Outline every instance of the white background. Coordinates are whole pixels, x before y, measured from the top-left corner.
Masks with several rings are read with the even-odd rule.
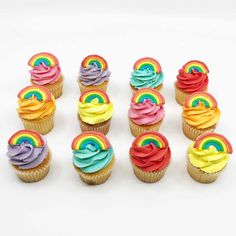
[[[1,107],[0,126],[0,236],[16,235],[53,236],[67,235],[218,235],[235,235],[236,189],[236,160],[233,154],[227,168],[221,177],[214,184],[204,185],[194,182],[186,173],[186,149],[190,142],[183,134],[181,128],[181,108],[175,102],[173,85],[178,71],[184,63],[191,59],[203,60],[210,68],[210,77],[209,91],[217,98],[222,115],[216,131],[223,134],[232,142],[235,149],[235,105],[236,2],[211,0],[199,1],[141,0],[133,1],[85,1],[50,1],[42,0],[6,1],[0,0],[0,65],[1,71],[0,94]],[[50,51],[58,57],[65,79],[64,96],[57,101],[54,130],[46,136],[53,153],[53,160],[50,173],[43,181],[31,185],[21,182],[10,167],[6,155],[7,141],[12,134],[23,127],[16,113],[17,95],[20,89],[29,84],[28,59],[34,54],[41,51]],[[81,182],[71,163],[72,156],[70,146],[72,140],[80,131],[76,116],[79,91],[76,80],[81,60],[86,56],[93,53],[100,54],[106,58],[112,72],[108,92],[116,108],[108,137],[114,147],[117,161],[110,179],[103,186],[88,186]],[[160,131],[168,138],[172,152],[172,161],[166,174],[160,182],[153,184],[145,184],[137,180],[133,174],[129,160],[128,151],[133,139],[130,133],[127,120],[127,112],[131,95],[129,87],[129,79],[133,63],[142,56],[151,56],[160,61],[165,75],[163,93],[166,100],[166,116]]]

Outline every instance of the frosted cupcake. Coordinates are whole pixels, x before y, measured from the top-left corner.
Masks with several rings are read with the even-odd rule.
[[[131,161],[133,167],[134,173],[138,179],[144,182],[149,183],[153,183],[159,181],[163,177],[170,162],[171,153],[167,139],[159,133],[155,131],[151,131],[149,132],[145,132],[139,135],[133,142],[129,152]]]
[[[177,76],[177,80],[175,84],[175,94],[176,100],[180,105],[184,105],[185,100],[187,96],[195,92],[202,92],[207,91],[208,81],[208,77],[207,73],[209,73],[209,71],[207,67],[203,62],[194,60],[188,62],[179,70],[179,74]]]
[[[56,107],[55,104],[55,99],[54,97],[47,88],[40,86],[28,86],[19,92],[18,97],[18,106],[17,110],[21,119],[25,129],[33,130],[41,133],[42,134],[46,134],[52,130],[54,125],[54,115]]]
[[[165,102],[165,101],[162,95],[154,89],[148,88],[146,89],[141,89],[136,92],[133,96],[131,102],[129,112],[128,114],[130,127],[131,132],[135,137],[142,133],[146,131],[158,131],[165,115],[164,107],[163,106]]]
[[[114,164],[115,160],[113,149],[110,143],[103,133],[96,132],[84,132],[76,137],[73,141],[71,146],[73,151],[73,164],[75,168],[84,182],[88,184],[95,185],[101,184],[105,182],[109,177],[112,171],[112,168]]]
[[[146,58],[142,58],[135,62],[133,69],[134,69],[132,73],[131,72],[130,85],[131,89],[133,93],[143,88],[152,88],[158,90],[162,89],[163,77],[163,73],[160,65],[159,62],[154,59],[149,57],[144,57]]]
[[[20,130],[11,137],[8,142],[8,150],[7,154],[9,158],[10,163],[14,169],[18,177],[22,180],[26,182],[36,182],[44,178],[48,174],[50,166],[51,158],[51,154],[46,141],[43,136],[38,133],[38,132],[26,130]]]
[[[208,93],[204,92],[197,92],[190,95],[186,98],[185,103],[183,107],[183,111],[182,116],[183,117],[182,122],[183,131],[186,136],[187,137],[192,140],[194,140],[199,136],[205,133],[214,131],[218,122],[220,118],[220,111],[217,105],[217,103],[214,97]]]
[[[225,168],[229,160],[229,154],[233,153],[232,147],[228,140],[222,135],[214,133],[206,133],[206,134],[199,136],[189,147],[187,155],[187,168],[188,172],[193,179],[201,183],[210,183],[215,181]]]
[[[87,131],[94,131],[101,132],[105,134],[107,134],[108,133],[113,112],[113,105],[108,96],[105,92],[98,90],[90,90],[83,93],[82,93],[79,99],[78,108],[78,117],[80,125],[82,132]]]
[[[62,95],[63,91],[63,77],[61,73],[61,70],[58,59],[53,55],[51,53],[43,52],[37,54],[30,58],[28,65],[32,67],[33,69],[29,71],[31,76],[31,82],[34,86],[35,85],[43,86],[50,90],[50,91],[54,96],[56,98],[60,97]]]
[[[96,55],[89,55],[82,61],[79,74],[78,83],[82,94],[85,91],[97,89],[95,90],[101,90],[105,92],[106,92],[108,84],[109,79],[111,74],[108,68],[108,65],[105,59],[100,56]]]

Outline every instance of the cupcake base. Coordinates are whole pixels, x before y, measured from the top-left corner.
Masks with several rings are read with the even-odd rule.
[[[186,122],[185,122],[183,118],[182,122],[182,126],[183,132],[187,138],[191,139],[191,140],[195,141],[197,137],[205,133],[209,132],[213,132],[215,130],[216,126],[213,126],[206,129],[197,129],[191,126]]]
[[[35,182],[37,182],[43,179],[48,173],[50,168],[51,158],[51,150],[50,152],[49,150],[48,155],[40,165],[36,167],[31,169],[23,170],[18,167],[14,165],[12,165],[15,170],[17,175],[22,181],[30,183]]]
[[[50,132],[53,129],[54,125],[54,115],[51,115],[38,120],[28,120],[21,118],[23,124],[25,129],[32,130],[36,131],[42,134],[46,134]]]
[[[131,90],[132,90],[132,94],[133,94],[139,90],[139,89],[136,88],[130,84]],[[162,84],[158,85],[158,86],[153,89],[156,89],[158,91],[160,91],[162,89],[163,85],[164,84]]]
[[[82,93],[86,91],[95,90],[100,90],[106,92],[108,85],[108,81],[104,81],[102,84],[94,86],[94,85],[87,86],[83,85],[79,80],[78,82],[80,90],[81,94]]]
[[[110,163],[103,169],[97,172],[93,173],[85,173],[81,171],[81,169],[75,166],[74,167],[79,174],[81,179],[86,183],[90,185],[97,185],[102,184],[107,181],[107,180],[110,176],[112,171],[112,168],[115,162],[115,158],[114,155]]]
[[[156,123],[157,124],[149,125],[141,125],[143,126],[135,124],[130,118],[128,118],[129,120],[130,130],[133,136],[136,137],[139,135],[144,132],[151,131],[158,131],[161,125],[162,121],[162,120]]]

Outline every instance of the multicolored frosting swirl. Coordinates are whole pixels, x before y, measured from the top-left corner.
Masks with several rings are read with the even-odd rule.
[[[177,75],[177,79],[176,86],[181,90],[186,93],[191,93],[199,91],[205,91],[208,85],[208,78],[207,74],[209,71],[207,67],[203,62],[194,60],[196,61],[190,61],[184,65],[182,69],[179,70],[179,74]]]
[[[163,105],[165,101],[162,95],[154,89],[150,88],[145,88],[147,89],[141,89],[136,92],[133,96],[131,102],[129,112],[129,118],[135,123],[139,125],[151,125],[156,123],[160,121],[164,118],[165,113]]]
[[[113,112],[113,105],[110,101],[108,96],[105,92],[98,90],[91,90],[85,92],[81,94],[78,105],[78,110],[79,116],[85,123],[92,124],[98,124],[106,121],[110,119],[111,119]]]
[[[162,135],[159,133],[155,131],[151,131],[149,132],[145,132],[139,135],[133,142],[129,152],[130,153],[131,161],[133,164],[144,171],[149,172],[160,171],[164,169],[168,166],[171,157],[171,153],[167,139]]]
[[[206,133],[206,134],[199,136],[194,143],[191,144],[188,150],[188,156],[190,163],[194,166],[199,168],[203,171],[210,174],[215,173],[222,170],[227,164],[229,159],[229,154],[233,153],[232,147],[229,141],[222,135],[215,133]]]
[[[162,84],[163,82],[163,75],[161,67],[159,63],[159,62],[154,59],[149,57],[145,57],[140,59],[135,63],[133,69],[135,70],[131,73],[130,84],[137,89],[146,88],[155,88]]]
[[[217,103],[214,97],[208,93],[204,92],[197,92],[188,96],[183,107],[183,117],[185,122],[186,122],[193,127],[197,128],[198,129],[205,129],[216,125],[220,118],[220,111],[218,107],[217,108]]]
[[[91,132],[84,132],[76,137],[73,141],[71,147],[73,151],[73,162],[74,166],[80,169],[85,173],[94,173],[103,169],[110,163],[114,155],[112,145],[111,147],[110,143],[103,133],[95,132],[89,131]]]
[[[20,91],[18,95],[18,112],[21,118],[28,120],[31,120],[40,119],[51,115],[54,114],[56,108],[55,103],[55,99],[48,89],[42,86],[28,86]]]
[[[85,58],[84,59],[81,64],[79,76],[79,81],[86,86],[90,86],[92,85],[94,86],[99,85],[106,81],[108,81],[111,74],[112,73],[108,70],[108,66],[106,60],[100,56],[96,55],[90,55]]]
[[[30,59],[28,63],[29,66],[33,67],[33,69],[29,71],[31,75],[31,79],[34,85],[42,85],[53,84],[57,82],[61,77],[61,69],[59,65],[58,59],[52,54],[51,53],[43,52],[44,53],[39,53],[30,58]]]
[[[44,159],[48,156],[49,149],[46,141],[43,137],[42,135],[37,132],[28,130],[21,130],[12,135],[8,142],[8,150],[7,154],[9,158],[11,164],[23,170],[31,169],[36,167],[42,163]]]

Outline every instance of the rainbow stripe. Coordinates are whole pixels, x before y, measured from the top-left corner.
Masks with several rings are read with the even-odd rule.
[[[110,102],[108,95],[104,92],[99,90],[91,90],[89,91],[85,91],[85,92],[81,94],[79,101],[83,103],[90,103],[93,101],[91,100],[97,99],[98,101],[98,103],[105,104],[111,103]]]
[[[135,103],[143,103],[145,99],[146,101],[147,99],[149,100],[153,103],[158,105],[162,105],[165,104],[165,101],[163,96],[156,90],[152,88],[145,88],[137,91],[133,96],[131,101]]]
[[[193,73],[191,72],[196,71],[206,74],[209,72],[208,67],[202,62],[197,60],[193,60],[188,62],[183,66],[183,68],[186,73]]]
[[[137,146],[145,146],[151,143],[153,143],[156,147],[160,148],[164,148],[164,147],[168,146],[168,142],[166,138],[162,135],[159,133],[155,131],[148,131],[150,132],[145,132],[141,134],[137,137],[136,138],[134,142]]]
[[[52,96],[49,90],[46,88],[42,86],[27,86],[18,93],[18,98],[23,99],[31,99],[29,98],[34,97],[39,101],[50,101],[52,98]]]
[[[217,106],[217,102],[213,96],[208,93],[204,92],[195,92],[187,97],[185,101],[185,106],[188,107],[195,107],[199,105],[199,103],[203,103],[205,107],[210,108],[216,108]]]
[[[134,67],[133,65],[134,70],[140,70],[142,71],[147,69],[151,71],[154,71],[156,73],[160,73],[162,70],[159,62],[156,60],[150,57],[144,57],[146,58],[142,58],[135,62]]]
[[[214,146],[218,152],[223,152],[231,154],[233,152],[232,147],[229,141],[222,135],[215,133],[205,133],[197,138],[195,142],[193,147],[202,150],[206,150],[210,148],[208,147]]]
[[[98,55],[90,55],[86,57],[85,57],[82,62],[81,65],[82,67],[86,68],[95,63],[97,64],[98,68],[100,68],[104,70],[107,69],[108,66],[106,60],[100,56]]]
[[[97,148],[97,150],[106,150],[110,148],[111,146],[108,140],[105,136],[105,135],[99,132],[89,131],[88,132],[84,132],[76,137],[73,141],[71,146],[72,150],[82,150],[86,149],[87,145],[91,144]]]
[[[23,143],[27,143],[30,144],[35,147],[40,147],[44,146],[45,142],[42,136],[37,132],[29,130],[21,130],[12,135],[8,142],[11,145],[19,145]]]
[[[43,53],[39,53],[30,58],[29,62],[28,60],[28,65],[34,67],[34,66],[38,66],[43,63],[47,66],[53,67],[54,66],[59,65],[58,59],[52,54],[47,52],[41,52]]]

